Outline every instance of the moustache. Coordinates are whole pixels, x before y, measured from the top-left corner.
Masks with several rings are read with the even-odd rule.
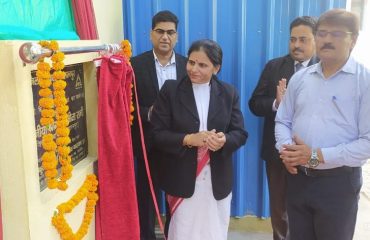
[[[296,48],[292,51],[294,52],[298,52],[303,53],[303,50],[299,48]]]
[[[322,46],[320,50],[329,49],[335,50],[334,46],[333,46],[330,44],[325,44],[323,47]]]

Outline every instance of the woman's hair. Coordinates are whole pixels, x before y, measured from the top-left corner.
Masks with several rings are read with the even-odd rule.
[[[317,28],[321,25],[325,25],[325,24],[337,26],[343,26],[347,28],[356,37],[359,33],[359,21],[358,17],[354,13],[347,11],[344,9],[332,9],[322,14],[319,19],[317,23],[316,28]]]
[[[223,54],[221,48],[215,41],[207,39],[202,39],[204,40],[198,40],[194,42],[193,42],[188,51],[188,55],[189,57],[191,53],[195,51],[203,51],[207,56],[210,60],[214,66],[220,66],[221,69],[222,62],[222,58]]]

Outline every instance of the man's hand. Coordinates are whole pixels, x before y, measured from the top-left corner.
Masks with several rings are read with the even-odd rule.
[[[293,174],[296,174],[297,172],[296,166],[303,165],[307,164],[307,163],[311,157],[311,148],[303,142],[304,141],[299,138],[300,137],[294,136],[293,140],[294,140],[295,144],[290,145],[286,144],[283,145],[283,148],[281,152],[280,150],[280,157],[282,160],[288,171]]]
[[[282,78],[279,82],[277,86],[276,87],[276,99],[275,104],[276,110],[280,104],[280,103],[282,100],[286,90],[286,79],[284,78]]]

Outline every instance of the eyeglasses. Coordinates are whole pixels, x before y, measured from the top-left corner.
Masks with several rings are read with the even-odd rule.
[[[158,28],[159,29],[154,29],[153,31],[160,35],[164,35],[166,32],[168,36],[173,37],[177,32],[174,30],[165,30]]]
[[[333,38],[338,39],[342,39],[346,37],[348,35],[352,34],[352,32],[338,31],[329,31],[323,30],[319,30],[316,32],[316,36],[320,38],[325,38],[329,33]]]
[[[290,37],[290,43],[296,43],[297,41],[303,44],[304,44],[308,43],[311,39],[312,38],[302,37],[297,37],[299,38],[295,37]]]

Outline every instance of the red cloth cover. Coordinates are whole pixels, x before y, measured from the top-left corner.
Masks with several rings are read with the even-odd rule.
[[[131,90],[130,85],[133,79],[133,71],[131,66],[120,56],[102,57],[101,66],[97,74],[98,82],[98,160],[99,198],[96,211],[96,240],[140,240],[139,222],[135,184],[134,166],[130,126],[130,112]]]

